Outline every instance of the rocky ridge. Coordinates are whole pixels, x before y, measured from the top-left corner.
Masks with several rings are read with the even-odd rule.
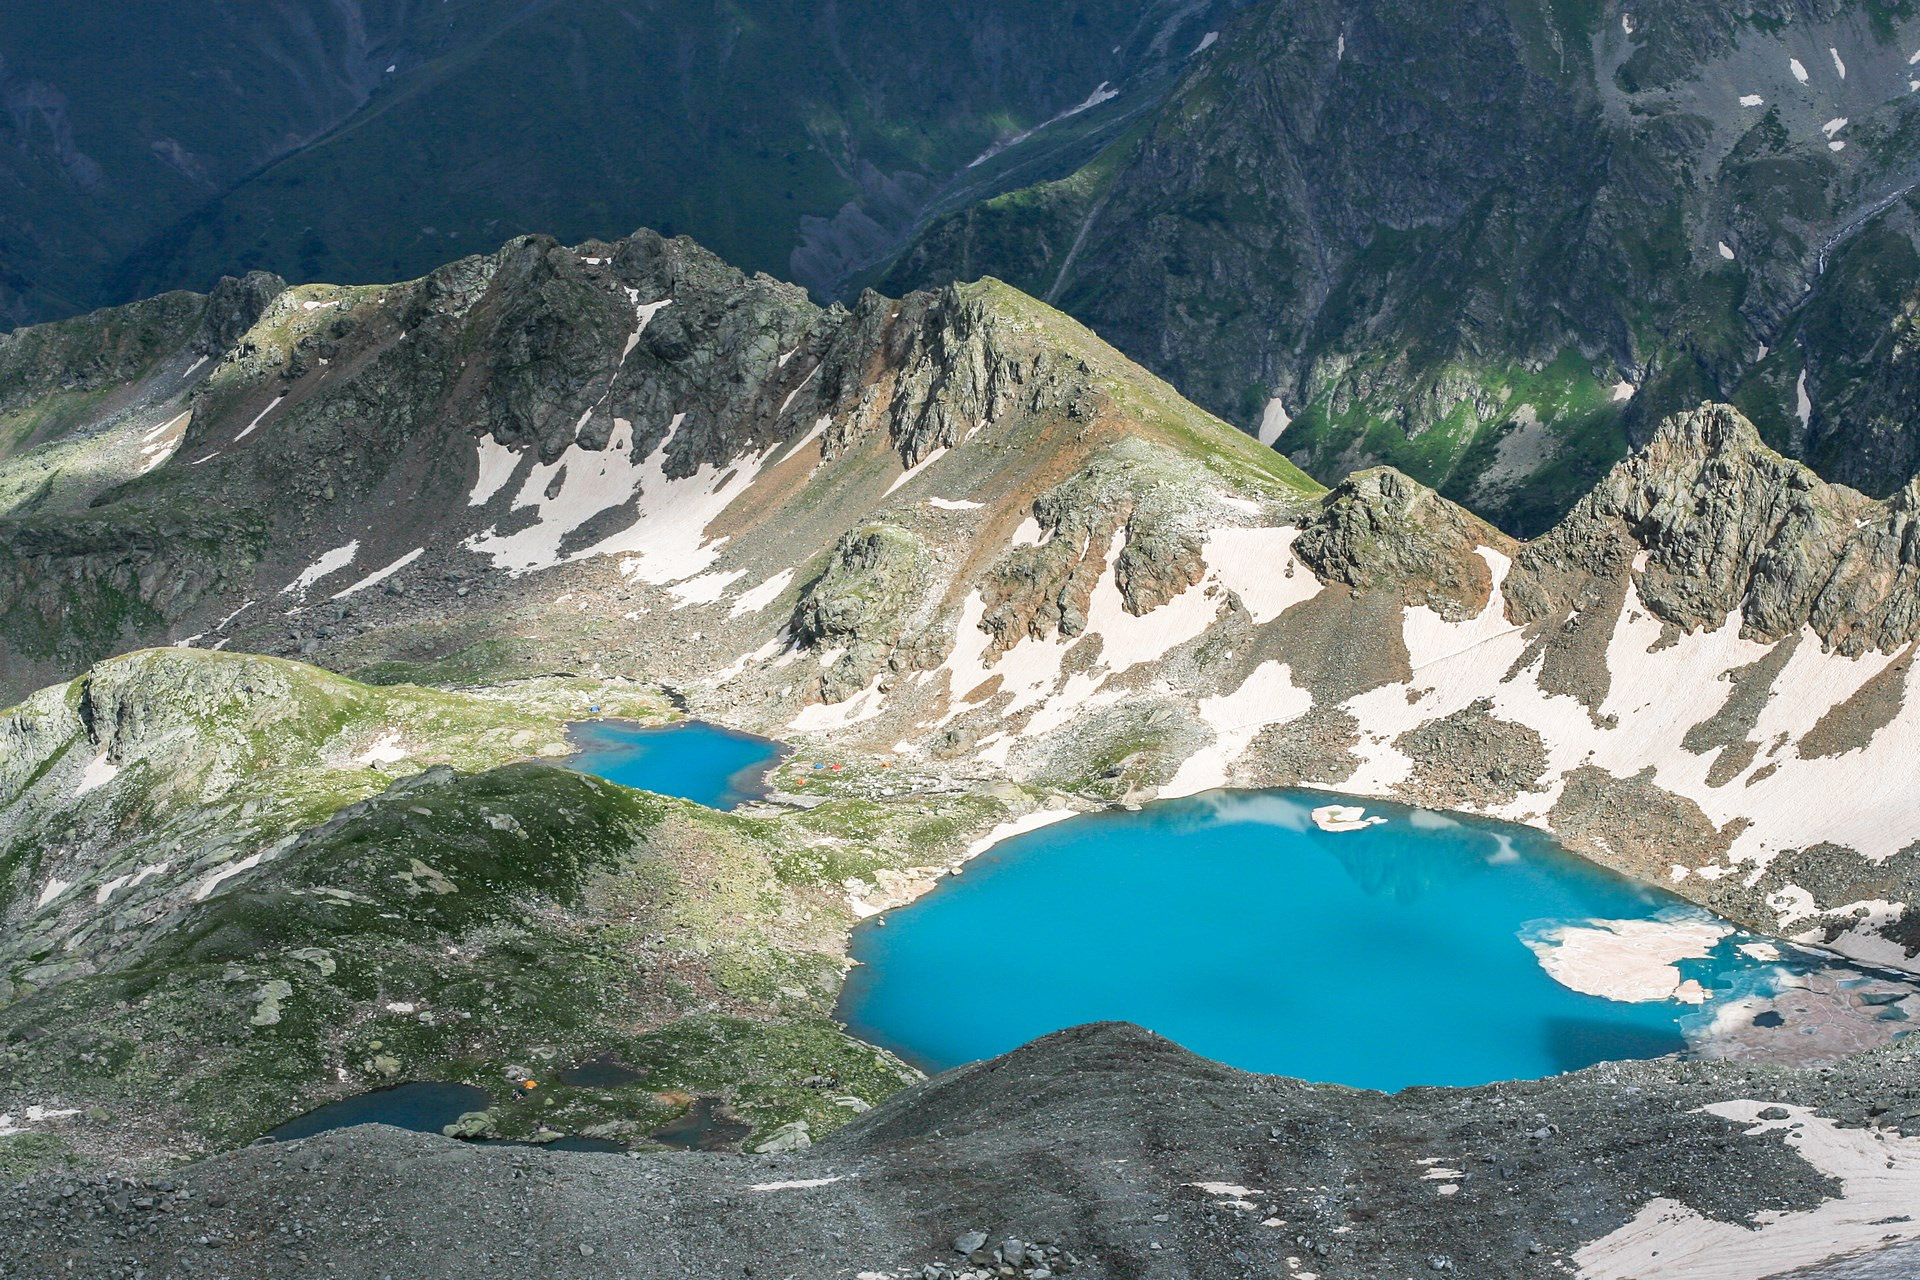
[[[1058,1274],[1110,1277],[1455,1275],[1612,1278],[1681,1274],[1708,1247],[1722,1274],[1755,1277],[1905,1241],[1908,1246],[1832,1274],[1891,1277],[1911,1263],[1913,1227],[1897,1209],[1917,1166],[1906,1128],[1915,1071],[1910,1052],[1891,1049],[1818,1074],[1654,1062],[1603,1066],[1550,1081],[1381,1095],[1234,1072],[1126,1025],[1106,1024],[1058,1033],[993,1061],[959,1069],[906,1092],[803,1153],[756,1157],[692,1154],[631,1158],[483,1148],[371,1126],[285,1146],[256,1147],[146,1183],[46,1177],[0,1197],[0,1267],[29,1276],[50,1251],[105,1274],[373,1275],[397,1265],[420,1277],[529,1272],[560,1276],[761,1274],[914,1278]]]

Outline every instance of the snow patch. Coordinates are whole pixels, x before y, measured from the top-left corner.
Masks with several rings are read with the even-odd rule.
[[[320,556],[316,561],[280,590],[279,594],[298,593],[302,595],[315,583],[350,564],[356,556],[359,546],[359,540],[355,539]]]
[[[1266,403],[1257,432],[1257,437],[1260,443],[1270,447],[1278,441],[1291,422],[1291,418],[1285,409],[1280,397],[1276,394]]]
[[[1219,35],[1219,31],[1208,31],[1202,38],[1189,57],[1198,56],[1216,43]]]
[[[1803,429],[1809,427],[1812,405],[1807,386],[1808,371],[1803,367],[1796,384],[1796,415]]]
[[[1764,105],[1764,96],[1756,94],[1750,94],[1740,97],[1739,102],[1742,107],[1755,108]]]
[[[1837,48],[1830,47],[1829,52],[1837,74],[1844,81],[1847,76],[1847,67],[1840,53]]]
[[[72,882],[66,881],[56,878],[50,878],[36,900],[36,909],[44,908],[60,896],[68,889],[72,887]]]
[[[216,871],[197,886],[190,897],[194,901],[203,901],[223,883],[260,865],[264,857],[264,852],[256,852],[243,859],[229,864]]]
[[[1807,84],[1809,80],[1809,74],[1803,63],[1798,58],[1789,58],[1789,69],[1796,80],[1802,84]]]
[[[795,570],[790,568],[770,577],[757,586],[741,594],[728,613],[731,618],[737,618],[761,611],[770,606],[784,592],[795,576]]]
[[[1715,945],[1732,932],[1731,927],[1700,913],[1680,910],[1652,920],[1592,920],[1578,923],[1550,922],[1530,926],[1520,937],[1548,974],[1568,989],[1620,1002],[1649,1002],[1675,998],[1684,980],[1676,965],[1679,960],[1708,957]]]
[[[939,510],[952,511],[962,511],[983,509],[985,504],[979,502],[963,500],[955,500],[933,497],[927,500],[929,505]]]
[[[352,585],[334,594],[331,598],[335,600],[343,599],[376,585],[390,577],[424,554],[424,548],[415,548],[384,567],[368,575]]]
[[[1688,1205],[1662,1196],[1649,1201],[1630,1222],[1573,1254],[1579,1280],[1622,1280],[1659,1275],[1685,1276],[1689,1280],[1757,1280],[1920,1237],[1920,1225],[1911,1212],[1920,1198],[1920,1140],[1876,1127],[1844,1127],[1809,1108],[1745,1098],[1711,1105],[1698,1110],[1748,1127],[1747,1134],[1776,1133],[1817,1172],[1842,1183],[1841,1192],[1806,1211],[1763,1210],[1744,1222],[1709,1219]],[[1785,1111],[1785,1118],[1761,1120],[1762,1111]]]
[[[950,451],[946,446],[941,446],[929,453],[918,463],[902,472],[887,489],[886,495],[889,496]]]
[[[283,392],[266,406],[253,420],[234,437],[233,443],[237,443],[251,434],[261,425],[265,418],[287,398],[287,393]]]
[[[521,454],[487,435],[478,442],[478,461],[476,482],[468,500],[468,506],[482,506],[510,480],[521,459]]]
[[[668,591],[677,601],[672,607],[676,610],[698,604],[710,604],[718,602],[732,583],[746,575],[744,570],[723,572],[709,572],[669,587]]]
[[[1074,810],[1062,808],[1037,810],[998,825],[966,847],[964,857],[970,860],[1006,840],[1078,816]]]
[[[392,730],[383,734],[364,751],[353,759],[354,763],[366,766],[396,763],[406,758],[409,753],[400,745],[402,736],[398,730]]]
[[[107,752],[103,751],[87,764],[73,793],[76,798],[99,788],[112,781],[120,771],[120,767],[110,763]]]
[[[1724,241],[1718,242],[1718,251],[1721,257],[1727,261],[1731,261],[1735,260],[1735,252]]]

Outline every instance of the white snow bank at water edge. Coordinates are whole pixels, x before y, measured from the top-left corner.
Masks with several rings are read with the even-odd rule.
[[[1038,810],[998,825],[967,847],[964,857],[970,859],[987,851],[1005,840],[1078,816],[1072,808]]]
[[[1697,912],[1674,911],[1652,920],[1592,920],[1580,922],[1544,922],[1529,926],[1520,938],[1552,978],[1571,990],[1621,1002],[1646,1002],[1677,998],[1683,987],[1682,973],[1675,967],[1677,960],[1708,957],[1716,944],[1733,932],[1731,927]]]
[[[1688,1280],[1760,1280],[1831,1259],[1920,1238],[1914,1207],[1920,1203],[1920,1140],[1878,1128],[1843,1128],[1806,1107],[1778,1105],[1750,1099],[1713,1104],[1699,1110],[1747,1126],[1747,1134],[1776,1133],[1815,1170],[1842,1183],[1842,1193],[1805,1212],[1761,1210],[1745,1223],[1708,1219],[1689,1206],[1665,1197],[1650,1200],[1628,1224],[1578,1250],[1573,1259],[1579,1280],[1648,1280],[1656,1276],[1684,1277]],[[1761,1112],[1770,1110],[1776,1118],[1761,1120]]]

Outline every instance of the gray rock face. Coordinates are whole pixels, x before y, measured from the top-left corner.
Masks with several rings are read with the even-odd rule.
[[[1352,475],[1325,497],[1318,514],[1307,520],[1294,544],[1295,553],[1324,580],[1340,582],[1356,589],[1400,590],[1409,602],[1424,604],[1453,621],[1476,615],[1486,604],[1492,585],[1491,569],[1475,548],[1511,549],[1512,541],[1461,508],[1391,468],[1377,468]]]
[[[1526,547],[1516,565],[1509,593],[1516,621],[1533,621],[1570,608],[1569,590],[1555,579],[1569,567],[1605,577],[1622,573],[1622,548],[1639,546],[1648,558],[1636,580],[1642,597],[1657,615],[1683,628],[1716,627],[1737,613],[1745,635],[1775,641],[1810,626],[1823,642],[1845,653],[1892,649],[1920,635],[1920,538],[1915,538],[1920,489],[1911,484],[1883,503],[1821,480],[1809,468],[1766,449],[1750,422],[1727,406],[1704,406],[1667,421],[1646,448],[1622,464],[1551,533]]]
[[[895,526],[880,525],[854,530],[843,536],[832,552],[825,570],[803,590],[790,626],[795,640],[813,649],[842,649],[846,652],[822,675],[821,698],[826,703],[839,703],[865,687],[908,638],[909,623],[925,608],[930,566],[926,550],[912,534]]]
[[[1250,431],[1291,418],[1276,446],[1330,485],[1357,467],[1390,463],[1524,536],[1548,529],[1614,461],[1673,411],[1732,395],[1767,420],[1769,439],[1828,475],[1884,496],[1913,473],[1919,432],[1905,347],[1920,263],[1909,135],[1914,117],[1906,75],[1920,17],[1853,0],[1611,6],[1320,0],[1249,7],[1142,128],[1071,173],[930,223],[882,282],[897,291],[990,272],[1065,308],[1203,405]],[[1809,394],[1811,427],[1801,425],[1797,391]]]

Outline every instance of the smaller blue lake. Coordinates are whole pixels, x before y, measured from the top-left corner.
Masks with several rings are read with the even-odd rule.
[[[782,746],[770,740],[696,721],[653,727],[614,721],[591,721],[571,726],[571,736],[580,753],[568,761],[571,767],[630,787],[683,798],[717,810],[730,810],[765,795],[767,774],[783,755]]]
[[[1383,824],[1329,833],[1312,822],[1313,809],[1345,798],[1306,792],[1218,792],[1187,799],[1074,818],[1004,841],[918,901],[858,927],[839,1013],[853,1032],[931,1071],[993,1056],[1060,1028],[1108,1018],[1135,1022],[1203,1055],[1244,1069],[1385,1090],[1543,1077],[1609,1060],[1682,1052],[1702,1026],[1734,1025],[1740,1035],[1800,1036],[1746,1010],[1788,982],[1796,960],[1668,894],[1583,861],[1532,829],[1368,801]]]

